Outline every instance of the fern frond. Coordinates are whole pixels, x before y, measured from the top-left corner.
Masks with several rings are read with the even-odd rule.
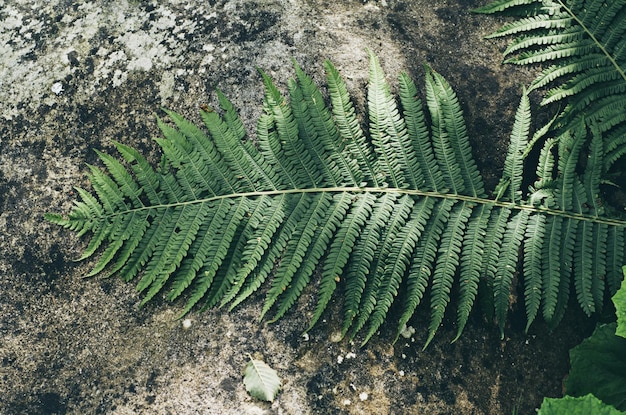
[[[287,236],[288,240],[286,248],[282,253],[280,264],[275,273],[270,290],[268,291],[261,315],[261,319],[278,298],[291,284],[292,278],[301,267],[302,262],[313,240],[316,228],[320,226],[320,222],[331,205],[332,195],[325,193],[306,198],[309,206],[297,217],[288,219],[286,225],[294,223],[293,235]],[[293,302],[289,297],[285,302]]]
[[[372,317],[372,325],[369,332],[372,336],[382,323],[391,305],[398,293],[398,289],[411,263],[412,257],[414,255],[416,244],[423,232],[432,212],[435,202],[432,198],[424,198],[419,203],[412,211],[411,216],[394,241],[393,252],[398,252],[397,256],[390,256],[385,264],[383,275],[384,279],[378,292],[376,308]]]
[[[300,194],[292,198],[286,198],[284,206],[286,213],[282,223],[275,223],[268,227],[270,231],[276,228],[276,233],[272,232],[272,240],[261,240],[255,247],[262,250],[267,245],[267,251],[258,252],[262,256],[256,267],[252,270],[253,277],[243,291],[238,294],[231,304],[231,309],[240,303],[253,293],[266,279],[270,274],[276,262],[283,252],[302,219],[306,218],[308,210],[314,198],[306,194]],[[280,218],[276,214],[274,218]]]
[[[323,183],[320,183],[320,187],[324,187],[325,185],[336,186],[343,181],[342,177],[338,174],[335,168],[328,163],[326,151],[323,145],[323,141],[330,139],[326,137],[319,136],[308,104],[304,98],[302,89],[296,81],[291,80],[289,83],[289,90],[291,102],[291,108],[298,126],[298,134],[305,147],[306,151],[312,159],[311,164],[317,166],[323,178]]]
[[[551,327],[555,327],[559,323],[563,316],[567,307],[570,298],[572,279],[577,275],[573,273],[574,265],[574,251],[576,244],[576,239],[577,229],[580,223],[566,218],[563,223],[564,229],[563,228],[562,239],[560,249],[560,257],[563,262],[561,272],[557,294],[557,300],[554,312],[552,316],[546,320]],[[581,276],[581,278],[592,278],[592,276]]]
[[[507,24],[489,37],[514,36],[512,42],[503,55],[510,57],[505,62],[523,65],[541,63],[550,64],[533,82],[530,89],[552,86],[545,96],[542,105],[567,100],[567,104],[561,112],[560,125],[562,130],[576,129],[578,114],[585,114],[587,126],[595,125],[607,143],[624,136],[626,100],[626,14],[626,0],[607,1],[603,0],[534,0],[529,2],[497,1],[477,11],[484,13],[492,13],[525,17]],[[626,153],[626,140],[617,139],[615,151],[606,164],[607,169]],[[617,121],[606,123],[605,121],[612,118]]]
[[[338,128],[337,127],[319,89],[312,80],[294,61],[295,70],[298,80],[298,84],[302,90],[302,94],[312,121],[313,127],[310,131],[315,132],[321,145],[325,150],[323,162],[328,162],[333,166],[332,171],[334,174],[334,183],[341,185],[345,185],[358,186],[362,180],[362,175],[355,160],[347,157],[344,151],[345,143],[340,140]]]
[[[323,186],[323,178],[318,166],[314,162],[310,154],[305,149],[304,143],[299,139],[298,126],[291,109],[286,100],[280,93],[269,77],[261,71],[265,86],[265,108],[272,117],[273,125],[277,132],[278,143],[274,143],[274,155],[281,165],[285,174],[289,176],[294,184],[300,188]]]
[[[247,276],[246,272],[242,270],[246,253],[250,253],[250,241],[256,241],[261,238],[259,229],[262,229],[262,225],[266,219],[265,215],[274,208],[272,205],[273,199],[267,196],[263,196],[256,199],[244,199],[247,206],[244,216],[249,219],[236,232],[230,247],[230,251],[224,259],[221,275],[216,283],[212,285],[210,294],[207,295],[206,307],[212,307],[222,302],[225,303],[231,300],[236,294],[243,284],[242,283]],[[172,296],[168,296],[168,299],[172,300]]]
[[[320,259],[324,254],[333,235],[339,225],[345,216],[351,200],[351,195],[346,192],[334,195],[333,201],[326,210],[325,215],[320,221],[321,225],[317,225],[313,239],[314,242],[303,258],[302,264],[297,270],[290,285],[280,300],[280,304],[276,313],[272,321],[275,321],[282,317],[295,302],[306,285],[308,285],[310,278],[318,265]]]
[[[270,190],[280,188],[280,181],[275,174],[251,143],[243,140],[240,122],[229,103],[225,98],[221,98],[222,104],[226,110],[223,121],[214,111],[201,111],[202,118],[215,144],[216,149],[209,148],[206,150],[219,151],[225,162],[233,172],[241,190]]]
[[[261,262],[267,249],[271,244],[275,234],[284,220],[287,201],[284,195],[274,198],[267,198],[268,205],[263,212],[263,216],[259,219],[258,224],[252,223],[253,228],[251,237],[247,241],[244,247],[241,255],[243,259],[242,263],[239,268],[233,271],[237,274],[233,279],[231,286],[220,302],[221,307],[232,301],[233,301],[229,309],[231,310],[237,305],[260,287],[264,280],[265,276],[258,277],[259,273],[253,273]],[[243,293],[240,292],[244,289]]]
[[[137,285],[137,291],[148,290],[141,304],[144,304],[160,291],[170,276],[180,264],[186,255],[200,228],[209,212],[210,206],[206,204],[185,205],[176,212],[172,211],[172,219],[163,230],[164,234],[155,236],[162,241],[156,247],[145,267],[145,273]]]
[[[160,179],[157,173],[152,168],[146,159],[136,150],[132,148],[116,142],[115,144],[116,148],[125,160],[130,166],[142,190],[142,194],[147,197],[149,205],[156,205],[165,203],[166,201],[159,190],[160,184]]]
[[[181,271],[178,275],[185,275],[182,271],[197,275],[187,303],[181,315],[187,314],[198,302],[204,298],[212,287],[219,287],[219,284],[213,284],[214,279],[228,251],[229,246],[235,235],[237,227],[249,206],[249,202],[244,198],[232,202],[228,201],[221,203],[215,215],[204,232],[202,238],[197,238],[198,244],[194,249],[194,257],[188,257],[188,262],[181,265]],[[182,282],[181,288],[177,287],[176,281],[173,282],[170,298],[174,297],[172,293],[188,286],[188,281]],[[200,265],[198,272],[193,270]],[[210,293],[207,300],[211,300]]]
[[[217,195],[225,191],[235,191],[240,183],[226,166],[224,162],[214,147],[212,141],[197,127],[177,114],[170,111],[168,113],[178,128],[177,130],[158,120],[166,140],[155,139],[161,146],[165,155],[178,169],[178,178],[187,189],[197,195],[201,195],[204,190],[211,195]]]
[[[546,221],[545,239],[541,240],[542,248],[541,257],[542,255],[542,311],[544,319],[548,321],[552,319],[555,313],[559,291],[559,283],[561,279],[561,238],[564,218],[560,217],[549,217]]]
[[[511,284],[516,271],[516,267],[518,256],[513,254],[518,251],[521,245],[528,218],[528,214],[525,210],[515,215],[508,224],[506,232],[503,237],[502,246],[502,251],[504,255],[500,260],[496,268],[496,274],[493,282],[493,286],[495,317],[500,326],[501,338],[504,338],[504,326],[510,303]]]
[[[228,99],[220,90],[215,90],[221,108],[224,112],[224,116],[223,119],[230,131],[232,131],[236,139],[243,141],[246,136],[246,131],[244,125],[232,103]],[[214,124],[205,120],[205,124],[209,130],[210,126]]]
[[[626,245],[624,240],[625,236],[621,229],[609,227],[607,240],[606,269],[608,286],[611,293],[617,292],[623,279],[623,274],[620,275],[619,271],[615,266],[624,262],[624,259],[626,255],[625,247]]]
[[[432,140],[434,152],[439,168],[443,175],[446,188],[457,194],[464,194],[465,188],[460,166],[450,142],[449,133],[446,127],[448,123],[441,99],[444,99],[445,95],[441,93],[440,89],[431,75],[431,71],[427,69],[426,78],[426,98],[427,104],[430,114],[432,134]]]
[[[67,217],[48,213],[47,220],[92,238],[80,259],[101,253],[90,274],[119,274],[124,280],[138,279],[137,290],[144,294],[141,305],[161,294],[169,301],[182,301],[181,314],[218,305],[236,307],[269,280],[260,317],[273,313],[273,321],[288,313],[306,287],[316,281],[318,298],[309,329],[322,317],[338,286],[342,289],[342,334],[353,337],[363,332],[363,344],[376,334],[397,303],[400,328],[408,322],[429,291],[430,318],[426,346],[432,341],[451,304],[456,305],[458,339],[479,296],[488,300],[502,331],[508,311],[511,291],[518,263],[523,263],[524,296],[529,326],[540,311],[551,325],[559,321],[567,307],[572,282],[581,308],[589,314],[600,308],[606,292],[617,288],[625,255],[626,222],[608,215],[600,199],[601,176],[606,170],[604,131],[599,125],[591,128],[594,139],[586,143],[587,125],[582,122],[545,142],[536,168],[537,180],[527,193],[521,188],[525,157],[548,128],[540,128],[529,142],[530,109],[525,93],[520,103],[502,178],[495,197],[489,198],[473,158],[458,100],[447,82],[431,68],[427,68],[425,109],[417,98],[416,85],[405,75],[400,76],[399,103],[393,96],[377,58],[371,54],[368,98],[369,136],[363,131],[344,84],[335,68],[327,61],[330,106],[309,77],[296,65],[296,80],[288,82],[289,98],[284,98],[268,76],[261,72],[265,89],[263,111],[257,124],[256,143],[250,141],[232,104],[218,91],[219,112],[204,108],[201,113],[208,134],[176,113],[167,112],[169,118],[156,120],[164,136],[155,140],[163,153],[161,165],[154,169],[135,149],[116,143],[123,160],[98,152],[103,168],[88,166],[95,195],[77,188],[80,199]],[[579,161],[582,151],[589,151],[582,169]],[[533,7],[534,3],[513,2]]]

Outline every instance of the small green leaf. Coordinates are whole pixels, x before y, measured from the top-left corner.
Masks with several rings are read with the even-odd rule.
[[[251,356],[250,360],[246,366],[244,373],[244,384],[250,395],[258,399],[272,402],[279,391],[281,386],[281,380],[275,370],[262,361],[253,359]]]
[[[607,405],[591,394],[581,397],[576,397],[566,396],[562,398],[544,398],[542,405],[538,412],[538,415],[622,415],[626,413],[620,411],[609,405]]]
[[[580,396],[591,393],[606,403],[614,406],[620,410],[626,410],[626,339],[615,335],[616,323],[598,326],[592,335],[570,351],[571,370],[565,385],[567,394],[574,396]]]
[[[612,299],[616,309],[617,321],[617,327],[616,334],[617,336],[626,337],[626,266],[624,266],[623,270],[625,278],[622,282],[621,288],[616,292]]]

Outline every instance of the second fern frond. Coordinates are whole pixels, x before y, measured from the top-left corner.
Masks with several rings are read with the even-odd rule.
[[[581,120],[603,138],[605,155],[603,159],[604,171],[608,171],[615,162],[626,154],[626,0],[499,0],[474,11],[480,13],[519,16],[488,37],[514,37],[504,53],[507,62],[520,65],[543,64],[545,68],[532,84],[530,89],[548,88],[542,103],[563,102],[567,104],[562,111],[556,125],[563,130],[574,129]]]

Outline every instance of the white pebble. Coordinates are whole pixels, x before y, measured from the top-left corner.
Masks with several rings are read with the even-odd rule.
[[[56,82],[52,85],[51,90],[54,94],[59,95],[63,90],[63,86],[61,82]]]

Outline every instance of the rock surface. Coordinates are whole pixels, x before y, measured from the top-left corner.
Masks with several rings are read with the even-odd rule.
[[[292,75],[292,57],[316,79],[323,80],[322,61],[330,57],[346,79],[358,105],[363,102],[367,71],[366,47],[377,53],[392,83],[400,71],[408,71],[420,85],[425,61],[446,77],[458,93],[467,118],[474,153],[491,186],[505,155],[506,141],[522,83],[529,81],[529,73],[500,65],[502,45],[482,39],[499,25],[495,19],[471,14],[468,10],[487,3],[481,0],[283,0],[83,0],[0,0],[0,391],[0,414],[501,414],[518,407],[521,413],[531,413],[545,395],[559,397],[561,380],[567,369],[567,352],[589,329],[590,323],[575,323],[577,315],[551,335],[539,322],[527,337],[515,311],[505,341],[476,315],[460,341],[450,344],[455,332],[451,321],[426,351],[421,351],[425,332],[416,319],[416,336],[391,347],[387,328],[363,350],[346,341],[334,342],[333,309],[307,340],[301,336],[314,295],[308,291],[288,317],[273,325],[257,321],[262,293],[231,313],[219,309],[189,316],[188,322],[176,319],[182,305],[155,301],[142,308],[133,286],[117,279],[83,278],[91,264],[74,262],[87,242],[43,220],[45,211],[68,212],[76,196],[74,186],[88,188],[86,163],[99,164],[93,149],[113,152],[112,140],[128,144],[157,159],[152,137],[158,136],[154,114],[167,106],[198,122],[198,105],[215,102],[210,92],[218,86],[235,103],[251,135],[261,108],[262,90],[257,67],[269,73],[282,88]],[[253,400],[245,391],[241,377],[248,353],[269,363],[284,380],[282,393],[272,404]]]

